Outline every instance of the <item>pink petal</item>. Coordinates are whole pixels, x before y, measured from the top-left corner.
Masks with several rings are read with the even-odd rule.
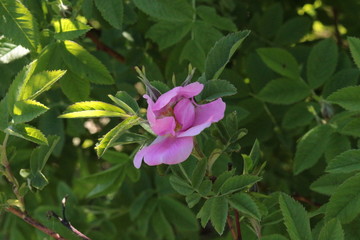
[[[181,98],[191,98],[199,94],[203,89],[203,84],[196,82],[195,82],[183,87],[176,87],[167,92],[163,94],[157,99],[156,103],[152,106],[152,110],[155,111],[159,111],[164,107],[173,102],[175,102]]]
[[[185,161],[190,155],[192,151],[193,147],[193,138],[191,137],[175,138],[177,137],[168,137],[158,136],[152,144],[144,148],[137,153],[134,160],[134,165],[139,167],[143,158],[145,163],[151,166],[162,164],[176,164]]]
[[[175,117],[163,117],[165,118],[155,119],[152,122],[150,121],[149,120],[151,128],[154,132],[156,134],[160,136],[166,135],[168,134],[175,135],[176,122],[174,118]]]
[[[199,105],[195,110],[195,120],[192,127],[185,131],[179,134],[178,133],[178,137],[184,137],[193,136],[197,135],[206,128],[210,126],[212,122],[217,122],[223,118],[226,106],[226,105],[222,100],[221,98],[207,104]]]
[[[182,126],[181,130],[185,130],[192,126],[195,119],[195,108],[190,99],[183,99],[177,103],[174,109],[174,114],[177,122],[181,124]]]

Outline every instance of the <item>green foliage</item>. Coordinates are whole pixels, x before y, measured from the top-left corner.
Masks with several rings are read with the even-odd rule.
[[[123,24],[123,18],[124,12],[123,1],[119,0],[110,0],[108,1],[94,0],[96,6],[99,10],[103,18],[111,25],[115,28],[117,29],[121,29]]]
[[[346,87],[339,90],[330,95],[327,99],[331,102],[339,105],[348,110],[353,111],[359,111],[360,109],[359,101],[360,95],[360,88],[359,86],[355,86],[353,87]]]

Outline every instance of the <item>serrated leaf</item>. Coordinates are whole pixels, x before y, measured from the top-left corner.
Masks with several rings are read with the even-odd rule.
[[[60,79],[66,72],[67,71],[61,70],[55,70],[53,71],[45,71],[32,75],[30,79],[28,81],[20,95],[19,99],[23,100],[26,99],[34,99],[44,92],[50,89],[52,85]]]
[[[334,92],[342,88],[348,87],[349,86],[353,86],[357,85],[358,80],[360,73],[359,69],[350,68],[346,68],[348,69],[343,69],[335,73],[331,78],[325,85],[323,89],[322,95],[323,97],[327,97]]]
[[[181,63],[183,60],[187,60],[190,61],[191,64],[202,72],[204,71],[204,67],[205,57],[206,59],[205,53],[203,49],[197,41],[189,40],[185,45],[181,53],[179,60]]]
[[[201,199],[201,195],[197,193],[193,193],[191,194],[186,196],[186,198],[185,198],[189,208],[191,208],[195,206]]]
[[[215,197],[211,205],[211,210],[210,219],[212,224],[217,232],[221,235],[223,234],[226,222],[226,220],[228,213],[228,202],[226,198],[224,197]]]
[[[99,10],[103,18],[111,25],[115,28],[117,29],[121,29],[123,24],[123,19],[124,11],[123,0],[105,0],[107,1],[100,0],[96,0],[94,1],[96,6]]]
[[[355,219],[360,212],[360,175],[358,174],[348,179],[338,187],[331,197],[327,205],[325,215],[325,220],[329,220],[333,218],[337,218],[342,223],[348,223]]]
[[[304,99],[305,98],[310,95],[310,90],[306,84],[301,80],[292,79],[284,78],[272,80],[257,94],[259,98],[264,101],[276,104],[283,104],[285,105],[294,103]]]
[[[310,225],[306,210],[304,208],[301,204],[293,199],[289,196],[285,194],[280,194],[279,198],[279,202],[281,211],[284,218],[284,223],[286,227],[291,240],[311,240],[312,236],[311,232]]]
[[[309,168],[316,164],[325,151],[330,136],[333,132],[333,128],[328,125],[319,125],[306,133],[300,140],[297,147],[294,159],[294,174],[296,175]]]
[[[322,229],[321,228],[320,234],[318,239],[321,240],[343,240],[344,238],[344,234],[340,221],[337,219],[333,219],[327,222],[326,222]]]
[[[347,39],[349,43],[350,51],[353,59],[358,68],[360,68],[360,39],[358,38],[352,37],[348,37]]]
[[[266,65],[274,71],[282,75],[283,76],[288,77],[294,79],[299,79],[300,77],[300,68],[295,58],[287,51],[283,49],[279,48],[258,48],[257,52]]]
[[[59,142],[60,138],[56,136],[51,136],[48,140],[49,144],[45,145],[39,146],[35,149],[33,151],[30,158],[30,164],[31,176],[30,174],[31,185],[36,188],[41,190],[42,189],[47,185],[47,180],[45,176],[43,175],[42,171],[57,143]]]
[[[40,130],[26,124],[15,124],[17,125],[12,125],[5,129],[5,132],[11,135],[19,137],[29,141],[31,141],[40,145],[46,145],[48,144],[48,140]]]
[[[42,104],[34,100],[24,100],[22,101],[17,101],[14,106],[13,113],[13,119],[15,124],[28,122],[34,119],[40,115],[46,112],[49,108]]]
[[[158,212],[152,215],[152,225],[157,236],[161,238],[162,239],[164,238],[168,240],[175,240],[175,235],[172,227],[168,219],[166,219],[164,214],[162,210],[158,208]]]
[[[218,193],[222,186],[228,179],[234,175],[235,171],[233,170],[229,171],[226,171],[219,175],[216,180],[214,184],[213,185],[213,191],[216,193]]]
[[[287,240],[289,239],[283,236],[284,235],[276,234],[272,234],[270,235],[262,236],[260,240]]]
[[[260,221],[261,216],[260,211],[255,201],[248,194],[240,192],[233,195],[228,199],[231,206],[236,209],[240,212],[244,214],[254,218]]]
[[[298,16],[290,19],[281,26],[276,35],[275,40],[276,43],[284,45],[298,42],[301,38],[311,30],[312,22],[308,17],[302,16]]]
[[[201,225],[204,229],[205,228],[207,224],[210,219],[211,212],[212,206],[212,204],[215,198],[211,198],[206,200],[198,213],[196,217],[199,218],[200,218]]]
[[[110,146],[127,130],[135,125],[139,124],[139,118],[135,116],[128,118],[124,120],[102,137],[100,141],[97,145],[95,149],[96,149],[98,157],[101,157],[109,147]]]
[[[103,102],[97,101],[86,101],[82,102],[78,102],[74,104],[69,106],[65,111],[64,114],[63,114],[58,117],[65,118],[78,118],[101,117],[128,117],[124,110],[114,105]]]
[[[0,28],[3,34],[9,38],[15,43],[19,44],[26,48],[30,49],[32,51],[36,51],[38,47],[39,43],[39,29],[36,20],[31,13],[25,6],[21,1],[7,0],[0,0],[0,14],[2,17],[2,21],[0,21]]]
[[[155,42],[159,45],[159,49],[162,50],[175,44],[179,42],[190,30],[192,26],[192,22],[191,21],[183,22],[167,22],[161,21],[152,26],[146,34],[146,36]]]
[[[145,204],[148,200],[154,193],[153,191],[148,189],[148,190],[143,191],[135,198],[130,207],[129,214],[132,221],[138,217],[143,209]]]
[[[80,45],[74,42],[68,40],[63,42],[63,48],[61,52],[63,60],[69,69],[74,73],[82,78],[87,79],[92,83],[101,84],[113,84],[114,81],[110,74],[104,65],[96,58]]]
[[[237,49],[248,35],[249,35],[250,31],[246,30],[230,34],[218,40],[208,54],[205,63],[205,76],[207,80],[218,79],[218,78],[224,69],[226,65],[230,60],[230,59]]]
[[[216,80],[212,80],[205,82],[203,91],[201,93],[200,98],[203,100],[210,101],[221,97],[233,95],[237,93],[237,91],[236,87],[229,82],[225,80],[221,80],[217,79]]]
[[[336,174],[327,174],[323,175],[316,180],[310,185],[310,189],[313,191],[326,195],[330,196],[336,191],[337,187],[354,174],[340,174],[334,173]]]
[[[196,189],[199,187],[204,178],[206,172],[207,166],[207,161],[206,159],[202,159],[198,161],[196,166],[192,174],[191,178],[192,186]]]
[[[309,124],[314,118],[314,116],[309,112],[308,107],[311,106],[309,103],[304,102],[300,102],[296,104],[290,107],[289,107],[282,120],[282,124],[284,128],[291,129]]]
[[[360,170],[360,150],[358,150],[352,149],[354,150],[349,150],[338,155],[333,159],[330,161],[326,169],[327,172],[332,173],[347,173]]]
[[[330,95],[327,99],[327,100],[331,102],[339,105],[347,110],[354,111],[360,111],[360,86],[349,86],[351,87],[346,87],[341,89]]]
[[[246,188],[247,187],[252,185],[261,180],[262,178],[257,176],[251,175],[242,175],[238,176],[234,176],[226,180],[220,189],[221,194],[228,194],[239,191]]]
[[[334,133],[330,136],[326,151],[325,152],[325,157],[327,161],[328,162],[341,153],[351,149],[351,143],[348,137],[338,133]]]
[[[338,51],[337,46],[334,40],[330,38],[323,40],[318,43],[314,46],[311,51],[307,61],[307,79],[311,88],[318,88],[330,78],[334,72],[337,64],[338,56]]]
[[[217,28],[222,30],[226,30],[232,32],[236,31],[237,29],[236,25],[228,18],[223,17],[218,15],[216,12],[215,8],[210,7],[202,5],[202,6],[197,7],[196,11],[200,18],[204,20],[206,22]]]
[[[183,195],[189,195],[193,193],[194,191],[194,189],[184,180],[174,175],[172,175],[169,180],[172,187],[179,193]]]
[[[200,186],[198,187],[198,191],[201,195],[205,196],[209,195],[212,187],[212,181],[208,179],[205,179],[205,180],[201,182]]]
[[[194,41],[196,41],[202,48],[204,52],[204,54],[207,54],[214,45],[223,35],[220,31],[213,27],[209,24],[203,21],[199,20],[195,21],[192,29],[192,33],[194,37]]]
[[[109,95],[108,95],[111,100],[116,104],[126,111],[131,114],[135,114],[139,111],[139,107],[137,103],[134,99],[134,98],[130,96],[127,92],[123,91],[118,91],[115,96]]]
[[[65,94],[68,99],[74,102],[88,100],[90,93],[90,82],[86,79],[84,79],[78,76],[70,71],[66,71],[68,72],[61,78],[60,83],[62,92]]]
[[[71,19],[66,18],[62,18],[58,20],[55,20],[53,23],[55,30],[54,38],[60,40],[70,40],[79,37],[87,32],[91,29],[91,27],[78,21]]]
[[[191,21],[193,17],[193,10],[191,6],[188,2],[180,0],[133,0],[134,3],[139,9],[152,17],[163,20],[176,22],[177,21],[182,21],[187,20]]]
[[[2,37],[0,37],[0,63],[5,64],[7,64],[17,59],[21,58],[26,55],[30,52],[29,50],[25,48],[20,45],[16,45],[9,42],[8,42],[6,38]]]
[[[163,211],[165,215],[165,216],[172,225],[177,229],[181,231],[197,231],[198,229],[198,222],[197,222],[194,214],[189,208],[178,201],[172,198],[168,197],[161,197],[158,201],[160,207]]]

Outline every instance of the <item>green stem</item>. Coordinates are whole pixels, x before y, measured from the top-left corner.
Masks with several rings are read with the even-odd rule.
[[[24,199],[23,196],[20,194],[19,189],[19,184],[17,180],[13,174],[8,160],[6,150],[7,142],[9,138],[9,134],[6,134],[2,145],[1,148],[1,163],[4,167],[4,174],[5,176],[12,185],[13,191],[16,196],[16,197],[19,202],[19,207],[24,213],[25,209]]]

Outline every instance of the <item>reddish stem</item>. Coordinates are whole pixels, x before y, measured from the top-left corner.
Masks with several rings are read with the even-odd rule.
[[[240,225],[239,212],[235,209],[234,208],[235,215],[235,219],[237,234],[237,240],[242,240],[241,228]]]
[[[227,218],[227,223],[231,232],[232,236],[234,240],[237,240],[237,235],[235,229],[234,229],[231,217],[228,215]]]

